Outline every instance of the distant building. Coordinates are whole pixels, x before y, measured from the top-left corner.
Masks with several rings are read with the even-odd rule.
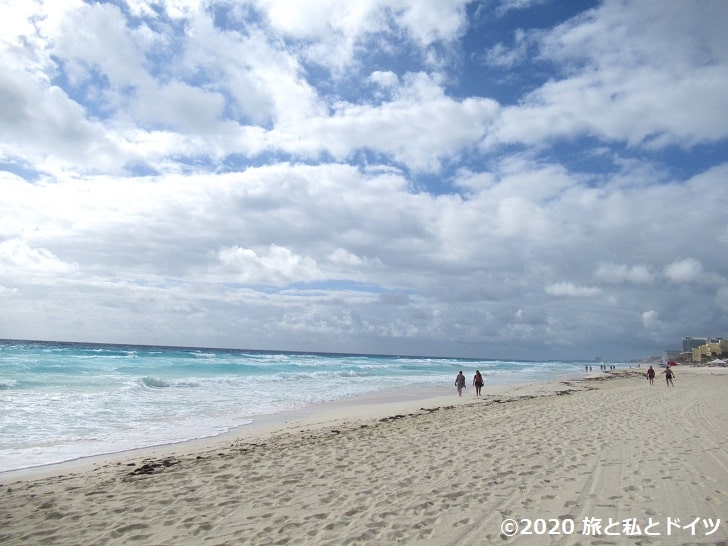
[[[682,340],[682,352],[692,352],[692,350],[700,347],[709,343],[710,339],[708,338],[704,338],[684,337]]]
[[[684,353],[680,351],[671,350],[667,350],[663,352],[662,359],[663,362],[676,361],[680,361],[684,359]]]
[[[695,363],[705,362],[728,354],[728,340],[721,338],[716,338],[703,345],[697,347],[692,350],[692,361]]]

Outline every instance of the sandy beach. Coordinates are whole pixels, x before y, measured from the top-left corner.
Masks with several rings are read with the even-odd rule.
[[[62,545],[136,544],[172,545],[297,544],[670,544],[728,544],[728,369],[678,367],[675,388],[667,388],[661,372],[651,388],[643,376],[645,369],[620,370],[580,380],[494,389],[486,385],[483,398],[476,399],[470,386],[461,399],[449,388],[441,396],[397,401],[374,399],[327,405],[294,418],[290,416],[226,437],[82,461],[35,470],[0,474],[0,543],[7,545],[57,544]]]

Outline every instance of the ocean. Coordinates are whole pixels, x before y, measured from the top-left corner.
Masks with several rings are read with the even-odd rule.
[[[215,436],[252,423],[260,416],[304,408],[315,403],[344,399],[384,391],[432,387],[453,388],[455,375],[462,369],[469,380],[477,368],[486,376],[485,394],[489,386],[551,380],[584,374],[586,362],[543,362],[263,351],[223,349],[0,340],[0,471],[28,468],[86,457]]]

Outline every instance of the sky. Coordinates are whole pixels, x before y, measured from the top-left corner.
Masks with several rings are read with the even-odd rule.
[[[721,0],[636,0],[632,1],[488,0],[235,0],[0,0],[0,334],[0,338],[511,359],[632,359],[680,349],[683,336],[728,338],[728,3]]]

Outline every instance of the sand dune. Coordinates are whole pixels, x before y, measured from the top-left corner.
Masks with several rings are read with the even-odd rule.
[[[80,465],[46,468],[45,474],[0,475],[0,543],[5,545],[50,544],[157,544],[161,545],[306,544],[634,544],[716,544],[728,542],[728,370],[679,368],[674,390],[658,379],[651,388],[638,370],[599,374],[594,379],[498,390],[485,389],[483,399],[475,399],[469,388],[462,400],[448,390],[445,398],[336,407],[234,439],[121,455]],[[510,518],[529,535],[506,536]]]

